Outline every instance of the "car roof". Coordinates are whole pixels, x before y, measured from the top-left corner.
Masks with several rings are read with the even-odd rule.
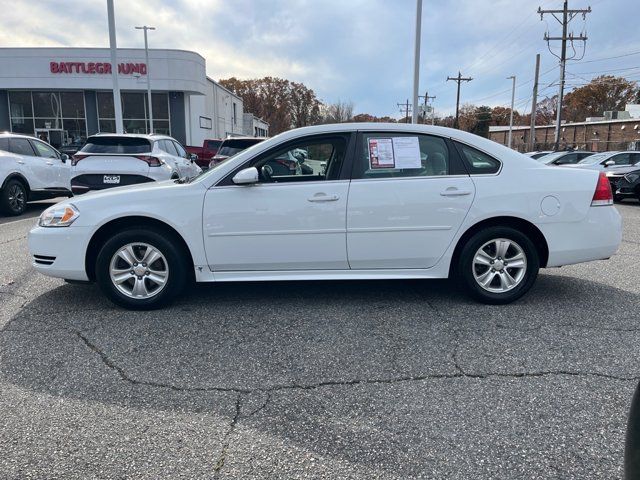
[[[1,138],[10,137],[24,138],[34,140],[41,140],[36,137],[32,135],[23,134],[11,132],[5,132],[7,131],[3,132],[0,132],[0,136]]]
[[[95,137],[99,137],[104,138],[102,137],[120,138],[124,137],[129,138],[141,138],[146,139],[150,141],[160,139],[170,139],[175,140],[171,136],[160,134],[134,134],[126,133],[122,134],[112,133],[95,133],[97,134],[90,135],[89,138]]]

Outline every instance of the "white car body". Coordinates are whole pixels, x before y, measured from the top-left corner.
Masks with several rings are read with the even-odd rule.
[[[161,223],[176,232],[187,246],[197,282],[271,280],[448,278],[456,248],[467,232],[486,224],[509,222],[534,226],[544,238],[548,255],[539,262],[545,268],[609,258],[618,250],[622,233],[621,218],[614,206],[591,206],[599,174],[592,170],[551,168],[492,141],[458,130],[422,125],[364,124],[317,125],[289,131],[249,148],[190,183],[165,182],[112,189],[68,201],[80,212],[76,221],[67,228],[34,227],[29,234],[29,249],[35,259],[34,266],[42,274],[74,280],[94,280],[89,259],[96,257],[91,242],[98,232],[108,231],[124,218]],[[286,142],[306,136],[337,133],[378,132],[383,136],[397,133],[435,136],[473,147],[501,161],[499,172],[485,175],[446,175],[393,178],[379,178],[244,185],[217,185],[226,177],[256,157]]]
[[[5,138],[9,143],[9,151],[0,148],[0,184],[4,184],[9,177],[18,176],[26,181],[31,192],[42,193],[69,193],[69,182],[70,164],[57,150],[47,143],[36,138],[24,135],[9,133],[0,133],[0,142],[4,142]],[[31,149],[28,154],[14,153],[11,142],[28,142]]]
[[[99,190],[116,186],[126,179],[133,184],[149,181],[162,181],[174,178],[193,178],[202,171],[189,156],[184,148],[174,139],[165,135],[118,134],[102,134],[88,138],[87,143],[96,137],[102,139],[127,137],[142,139],[149,142],[149,151],[139,152],[139,156],[151,156],[160,160],[161,166],[152,166],[131,154],[89,153],[84,152],[86,145],[74,156],[82,159],[74,163],[71,173],[71,187],[75,194],[85,193],[91,190]],[[165,142],[170,142],[171,152],[169,152]],[[180,156],[177,149],[181,149]]]
[[[592,155],[575,164],[565,165],[562,167],[569,168],[578,168],[595,170],[600,171],[610,171],[622,167],[628,167],[636,164],[640,164],[640,152],[636,151],[611,151],[609,152],[603,152]]]

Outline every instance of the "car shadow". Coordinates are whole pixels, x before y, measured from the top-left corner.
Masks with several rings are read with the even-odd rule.
[[[260,405],[267,398],[289,392],[302,392],[340,385],[385,385],[399,379],[464,379],[466,375],[519,374],[528,371],[582,371],[598,361],[603,375],[630,376],[638,372],[635,361],[620,361],[621,350],[609,349],[610,358],[582,358],[593,346],[587,336],[602,341],[603,335],[618,333],[637,343],[637,295],[599,283],[555,274],[542,274],[533,290],[519,302],[504,306],[481,305],[465,299],[450,281],[354,281],[239,283],[198,285],[168,309],[148,312],[125,311],[109,304],[94,285],[62,285],[29,302],[11,319],[0,336],[1,377],[20,388],[57,397],[169,411],[228,411],[228,407],[216,402],[193,402],[193,395],[218,393],[244,395],[246,404]],[[346,444],[362,442],[362,433],[355,424],[351,430],[344,425],[322,426],[314,437],[281,426],[292,420],[287,410],[269,410],[269,420],[253,427],[319,454],[357,461],[335,443],[336,435]],[[393,463],[398,445],[378,445]],[[134,394],[139,389],[148,391],[144,396]],[[556,354],[566,344],[564,357]],[[352,401],[369,403],[365,397]],[[620,348],[633,348],[621,341]]]

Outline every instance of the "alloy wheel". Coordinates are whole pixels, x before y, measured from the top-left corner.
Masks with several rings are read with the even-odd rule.
[[[135,242],[127,244],[116,251],[110,262],[109,274],[112,282],[118,291],[130,298],[139,299],[146,299],[157,295],[165,287],[169,277],[169,267],[165,256],[155,247],[146,243]]]
[[[26,195],[24,190],[19,184],[14,184],[9,187],[8,194],[8,204],[12,211],[17,212],[21,212],[24,210],[26,201]]]
[[[478,249],[474,255],[472,268],[475,280],[481,288],[492,293],[503,293],[511,290],[518,286],[524,278],[527,268],[527,261],[525,253],[521,246],[512,240],[504,238],[497,238],[487,242]]]

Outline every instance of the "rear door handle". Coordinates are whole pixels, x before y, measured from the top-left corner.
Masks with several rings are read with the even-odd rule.
[[[340,198],[339,197],[338,195],[327,195],[323,193],[318,193],[313,196],[306,199],[310,202],[327,202],[336,201]]]
[[[456,188],[449,188],[444,191],[440,192],[440,196],[450,197],[463,196],[470,195],[472,192],[468,190],[459,190]]]
[[[49,165],[53,165],[53,162],[49,161],[47,161],[46,164]]]
[[[22,164],[26,163],[22,160],[17,160],[17,163]]]

